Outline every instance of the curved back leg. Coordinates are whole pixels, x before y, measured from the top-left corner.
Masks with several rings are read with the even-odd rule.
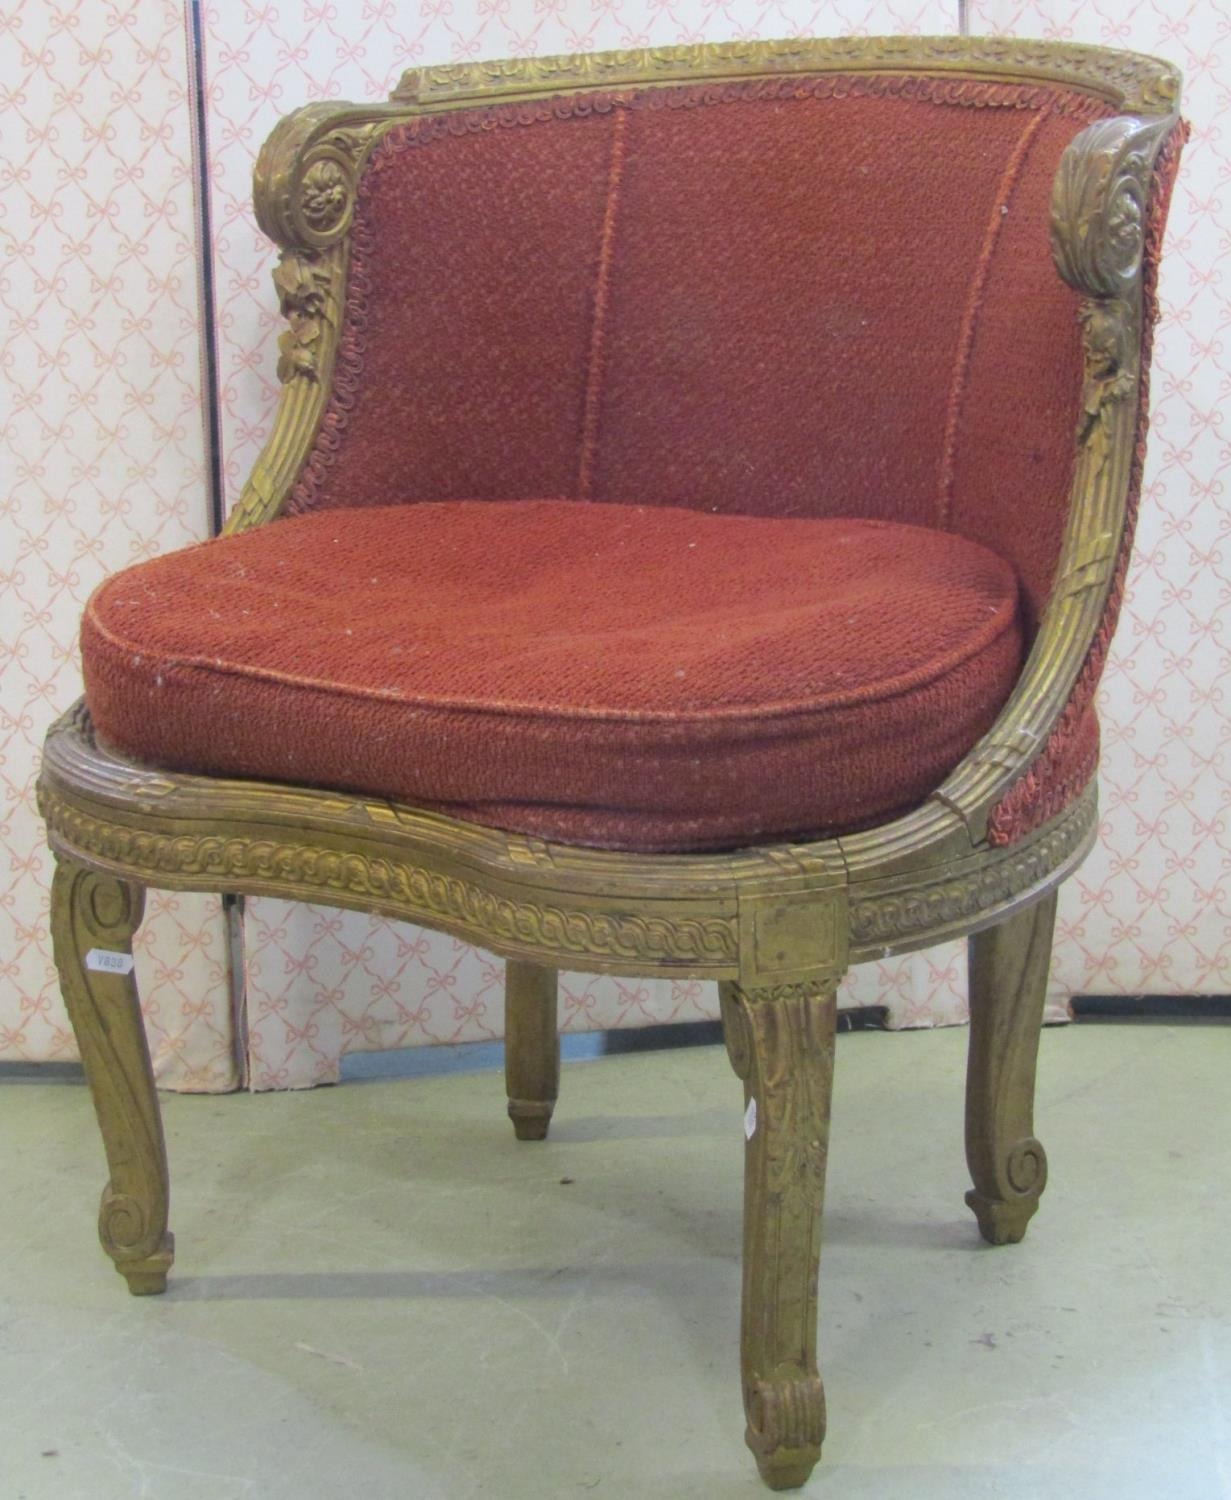
[[[132,937],[143,915],[144,893],[140,887],[59,857],[52,886],[51,933],[64,1001],[74,1030],[100,1126],[110,1175],[100,1206],[99,1231],[102,1244],[135,1296],[163,1292],[173,1257],[173,1238],[167,1229],[169,1182],[162,1124],[132,964]]]
[[[1055,921],[1056,896],[1054,892],[996,926],[972,936],[969,941],[970,1029],[966,1097],[966,1152],[974,1187],[965,1195],[985,1240],[996,1245],[1021,1241],[1048,1177],[1045,1151],[1032,1132],[1037,1057]]]

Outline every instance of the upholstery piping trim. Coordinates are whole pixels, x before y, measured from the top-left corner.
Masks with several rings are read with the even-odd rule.
[[[593,319],[585,390],[577,488],[578,499],[590,500],[601,416],[602,387],[605,370],[605,345],[606,321],[620,189],[625,155],[628,113],[622,108],[616,111],[613,127],[606,202],[601,229],[595,283]]]
[[[1011,201],[1035,138],[1047,115],[1040,111],[1030,120],[1011,153],[995,194],[983,245],[974,270],[960,334],[946,416],[937,506],[937,527],[950,530],[952,499],[958,435],[970,364],[990,270],[1001,229],[1009,214]]]

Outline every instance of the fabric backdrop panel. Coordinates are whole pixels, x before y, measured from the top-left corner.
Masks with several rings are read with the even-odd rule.
[[[3,724],[3,873],[0,877],[0,1061],[64,1061],[77,1056],[51,958],[47,902],[52,865],[33,797],[41,741],[51,721],[81,694],[76,634],[84,599],[105,573],[208,535],[209,503],[204,464],[192,133],[183,6],[176,0],[153,0],[128,8],[78,3],[8,5],[0,37],[0,71],[5,87],[0,302],[5,328],[0,456],[5,502],[0,510],[3,581],[0,627],[0,718]],[[237,1086],[224,923],[217,898],[152,893],[137,944],[137,964],[157,1078],[166,1086],[211,1092]]]
[[[47,933],[48,857],[33,802],[33,777],[45,725],[80,691],[75,642],[81,604],[99,577],[127,562],[198,539],[208,528],[192,207],[191,124],[182,4],[152,0],[134,26],[104,7],[70,6],[71,26],[37,5],[19,6],[0,39],[0,62],[12,93],[6,142],[6,274],[0,294],[11,334],[3,379],[10,411],[0,436],[10,501],[0,514],[6,569],[0,653],[5,725],[6,985],[0,996],[0,1059],[69,1059],[75,1052],[57,992]],[[1177,19],[1156,3],[1124,8],[1063,0],[970,0],[973,32],[1068,38],[1165,54],[1185,69],[1185,109],[1194,126],[1171,213],[1155,359],[1151,445],[1131,588],[1103,686],[1103,815],[1099,848],[1062,893],[1049,1011],[1059,1018],[1071,993],[1223,993],[1231,982],[1226,736],[1230,651],[1218,617],[1229,590],[1227,469],[1231,456],[1218,405],[1229,361],[1211,331],[1227,324],[1230,294],[1209,273],[1231,228],[1224,194],[1231,146],[1214,128],[1231,76],[1225,6],[1201,0]],[[275,403],[273,255],[251,218],[250,171],[257,147],[280,114],[311,97],[383,98],[405,65],[455,59],[756,35],[956,31],[957,2],[805,6],[789,1],[769,13],[709,3],[516,6],[414,6],[324,12],[302,0],[273,0],[259,12],[220,6],[206,14],[209,145],[227,491],[233,501],[263,438]],[[343,1051],[501,1034],[501,966],[486,954],[420,929],[277,902],[249,902],[245,944],[255,1086],[295,1086],[333,1077]],[[152,892],[137,959],[160,1082],[178,1088],[218,1089],[236,1086],[223,925],[215,899]],[[964,1020],[964,954],[955,943],[910,958],[861,966],[846,981],[844,1003],[887,1004],[893,1026]],[[712,987],[564,976],[561,1015],[576,1030],[714,1015]]]
[[[1203,0],[1178,8],[1153,0],[1128,6],[1105,0],[971,0],[972,32],[1048,37],[1127,48],[1168,57],[1184,72],[1183,111],[1193,128],[1173,198],[1163,258],[1151,388],[1151,426],[1135,551],[1122,617],[1099,693],[1102,738],[1100,835],[1095,851],[1061,891],[1052,982],[1053,994],[1220,994],[1231,990],[1231,722],[1231,445],[1225,411],[1231,376],[1231,348],[1220,332],[1231,324],[1231,281],[1217,270],[1231,238],[1231,137],[1224,126],[1231,75],[1231,12],[1224,0]]]

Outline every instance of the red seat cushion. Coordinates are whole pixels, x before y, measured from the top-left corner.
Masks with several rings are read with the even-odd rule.
[[[282,780],[381,795],[513,831],[574,843],[634,850],[725,848],[862,826],[919,803],[990,725],[1019,673],[1023,648],[1016,581],[1010,565],[978,544],[949,533],[883,521],[766,518],[669,508],[546,500],[426,503],[307,514],[142,563],[106,580],[89,601],[81,634],[88,703],[100,736],[124,753],[169,769]]]

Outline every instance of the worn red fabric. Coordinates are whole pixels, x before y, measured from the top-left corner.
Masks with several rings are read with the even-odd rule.
[[[123,752],[166,768],[322,785],[382,795],[514,831],[580,844],[639,850],[728,848],[864,825],[921,801],[990,725],[1020,670],[1023,644],[1013,569],[989,550],[944,532],[880,521],[767,518],[560,499],[516,502],[455,501],[334,511],[293,518],[136,565],[106,581],[89,600],[81,640],[88,703],[100,736]]]
[[[1046,201],[1062,148],[1107,105],[1060,87],[892,76],[784,78],[678,86],[468,108],[410,119],[382,137],[360,183],[341,357],[321,435],[293,493],[295,511],[450,498],[510,500],[544,495],[766,515],[879,517],[956,530],[990,545],[1016,565],[1031,629],[1047,599],[1065,514],[1081,376],[1076,297],[1050,265]]]

